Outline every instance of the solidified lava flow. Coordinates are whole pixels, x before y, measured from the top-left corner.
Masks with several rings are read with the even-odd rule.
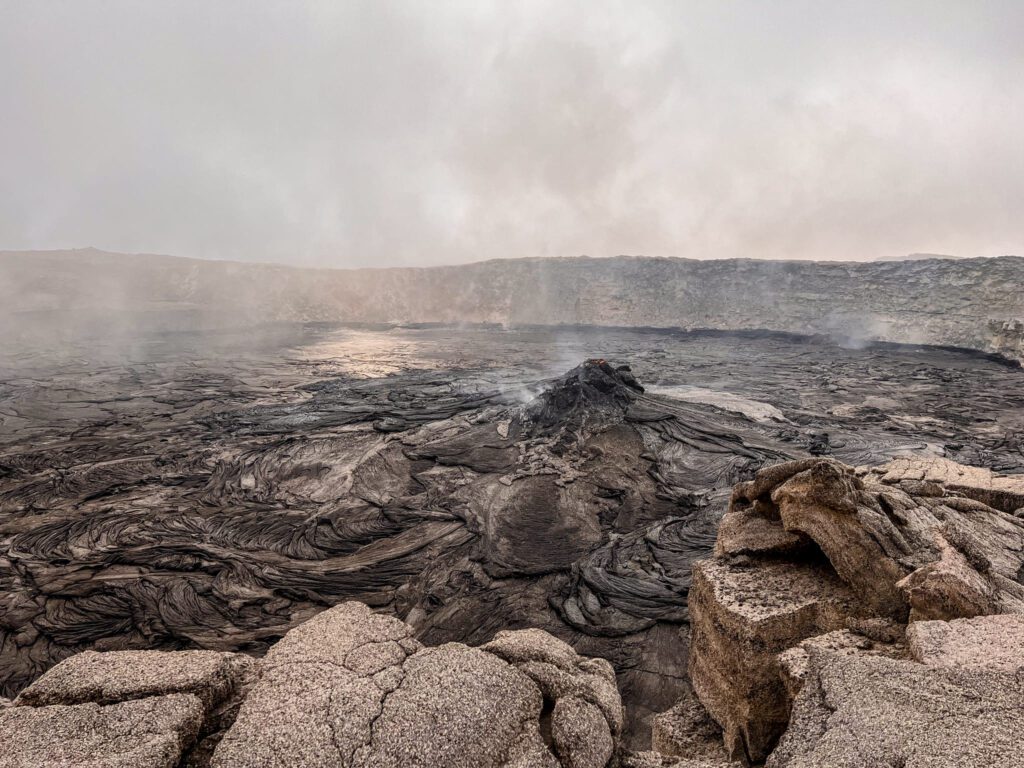
[[[329,605],[354,598],[410,622],[421,641],[483,643],[499,630],[539,626],[568,641],[581,653],[612,660],[631,717],[626,733],[640,744],[646,732],[645,713],[669,708],[686,686],[686,597],[692,561],[708,553],[731,487],[768,463],[824,453],[853,464],[876,463],[896,454],[937,454],[1007,472],[1024,472],[1022,372],[961,352],[922,348],[846,349],[792,338],[618,331],[381,330],[303,329],[284,342],[212,352],[207,340],[158,339],[127,354],[54,359],[29,354],[4,360],[0,380],[0,693],[11,696],[60,659],[85,649],[202,648],[260,653],[289,629]]]

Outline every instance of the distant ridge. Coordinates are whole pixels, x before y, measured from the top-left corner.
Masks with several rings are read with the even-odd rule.
[[[408,268],[318,269],[149,255],[127,255],[86,249],[68,251],[0,252],[0,332],[19,335],[41,324],[106,329],[239,327],[274,322],[477,323],[765,330],[832,335],[843,344],[874,340],[961,346],[1024,359],[1024,257],[956,258],[914,255],[921,258],[867,262],[770,261],[751,259],[699,260],[634,256],[495,260],[456,266]]]
[[[951,260],[962,258],[957,256],[945,254],[923,253],[912,253],[905,256],[883,256],[873,259],[873,261],[880,262],[907,261],[913,261],[934,259]]]

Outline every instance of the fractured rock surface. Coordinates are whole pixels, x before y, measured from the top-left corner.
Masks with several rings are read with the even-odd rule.
[[[767,768],[836,768],[868,766],[875,768],[981,768],[1022,766],[1021,735],[1024,731],[1024,676],[985,669],[936,669],[904,661],[822,653],[812,664],[811,673],[794,705],[791,726],[767,762]]]
[[[196,739],[203,721],[203,704],[195,695],[173,694],[102,706],[90,703],[73,706],[55,705],[36,708],[15,706],[0,710],[0,767],[5,768],[40,768],[51,766],[65,768],[177,768],[184,752]]]
[[[177,693],[188,693],[197,696],[209,710],[241,688],[255,672],[257,661],[245,655],[204,651],[183,651],[171,654],[157,651],[126,651],[102,653],[86,651],[63,661],[22,692],[14,702],[19,705],[38,706],[92,702],[103,704]]]
[[[853,469],[833,459],[801,459],[768,467],[736,487],[719,531],[714,558],[696,563],[689,601],[693,635],[689,667],[695,693],[723,729],[729,756],[777,766],[909,765],[985,765],[999,749],[984,746],[986,735],[998,746],[1014,741],[1020,715],[1019,678],[1005,694],[984,689],[1007,682],[994,674],[1018,674],[1024,660],[1020,614],[1024,612],[1024,521],[1013,512],[1023,486],[1020,480],[938,459],[898,459],[880,467]],[[976,719],[979,730],[956,751],[957,729],[973,727]],[[985,706],[1006,707],[1005,714],[983,725]],[[927,703],[947,686],[964,688],[944,701]],[[870,749],[873,716],[879,717],[877,750]],[[984,706],[960,708],[977,694]],[[771,751],[788,724],[789,730],[778,751]],[[931,717],[949,722],[932,729]],[[912,701],[916,689],[926,702]],[[889,688],[885,670],[893,671]]]
[[[57,765],[108,766],[179,766],[186,758],[186,768],[207,768],[209,755],[225,731],[233,723],[239,706],[259,673],[259,662],[245,655],[204,651],[161,652],[157,651],[128,651],[101,653],[87,651],[62,661],[19,695],[10,708],[11,715],[0,729],[24,746],[12,756],[10,765],[29,766]],[[138,743],[132,744],[132,731],[137,731]]]
[[[347,603],[324,612],[288,634],[263,660],[263,675],[242,706],[236,722],[217,748],[211,761],[214,768],[273,766],[445,767],[604,768],[612,758],[622,726],[622,709],[610,664],[601,660],[579,658],[571,647],[542,631],[505,632],[479,650],[455,643],[424,649],[412,636],[412,629],[400,621],[373,613],[363,604]],[[550,701],[549,747],[541,733],[543,702]]]

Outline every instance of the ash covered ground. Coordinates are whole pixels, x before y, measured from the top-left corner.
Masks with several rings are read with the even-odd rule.
[[[1007,473],[1024,473],[1024,371],[975,353],[895,345],[847,349],[825,340],[780,335],[560,329],[349,328],[297,326],[247,332],[156,335],[79,342],[73,352],[6,348],[0,355],[0,694],[13,695],[57,661],[84,649],[205,648],[261,653],[286,631],[326,607],[353,598],[408,621],[425,643],[488,641],[497,630],[539,626],[570,642],[580,654],[606,657],[615,665],[629,718],[627,738],[644,747],[651,714],[670,708],[686,688],[686,601],[692,561],[708,554],[731,488],[765,464],[807,455],[832,455],[849,464],[874,464],[900,454],[933,454]]]

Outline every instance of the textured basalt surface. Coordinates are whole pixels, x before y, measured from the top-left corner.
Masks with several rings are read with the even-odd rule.
[[[933,349],[849,349],[786,337],[638,332],[456,330],[445,329],[336,330],[319,328],[277,330],[277,335],[143,337],[54,359],[39,350],[4,351],[0,381],[0,685],[12,697],[58,661],[83,650],[194,649],[261,655],[289,630],[330,606],[353,599],[407,622],[424,645],[488,643],[500,630],[542,627],[583,655],[611,661],[626,705],[623,742],[646,748],[652,715],[667,710],[688,690],[686,608],[693,561],[709,554],[732,487],[766,464],[824,452],[851,464],[876,464],[898,453],[941,454],[1005,472],[1024,471],[1020,439],[1024,416],[1020,371],[976,356]],[[632,369],[597,361],[578,363],[597,352]],[[590,718],[589,709],[566,704],[575,717]]]
[[[900,457],[882,466],[853,468],[829,458],[803,459],[770,466],[736,487],[720,527],[714,557],[696,563],[689,599],[692,635],[689,669],[695,693],[722,728],[729,757],[772,766],[989,766],[1017,740],[1024,717],[1024,691],[1021,687],[1024,583],[1024,476],[1001,476],[939,458]]]
[[[613,670],[606,660],[580,657],[569,645],[538,629],[502,632],[479,649],[452,642],[427,649],[412,637],[412,627],[392,617],[376,614],[362,603],[348,602],[325,611],[289,632],[259,663],[245,656],[198,651],[82,653],[55,666],[0,714],[0,768],[132,766],[146,768],[607,768],[618,755],[624,714]]]

